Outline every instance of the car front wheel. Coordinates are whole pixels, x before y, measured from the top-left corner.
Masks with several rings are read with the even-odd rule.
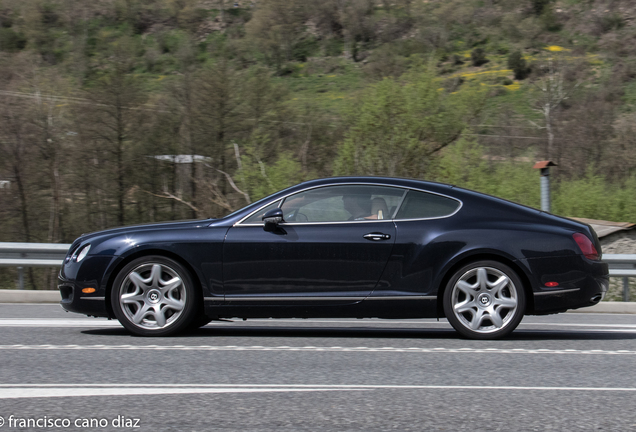
[[[147,256],[132,261],[121,270],[115,280],[111,294],[111,300],[114,313],[122,325],[133,334],[141,336],[166,336],[175,334],[187,328],[196,314],[196,292],[188,271],[176,261],[160,256]]]
[[[443,304],[446,317],[454,328],[463,336],[473,339],[495,339],[503,337],[511,333],[518,325],[523,317],[525,308],[525,292],[521,281],[517,274],[509,267],[496,261],[479,261],[467,265],[456,271],[449,281],[444,292]]]

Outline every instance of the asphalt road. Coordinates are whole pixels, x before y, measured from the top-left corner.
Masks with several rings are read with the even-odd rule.
[[[65,313],[56,305],[0,305],[0,417],[0,432],[8,430],[279,431],[438,431],[597,430],[636,431],[636,315],[570,314],[526,318],[512,336],[502,341],[470,341],[459,338],[445,320],[256,320],[214,323],[184,337],[151,339],[130,336],[117,322]]]

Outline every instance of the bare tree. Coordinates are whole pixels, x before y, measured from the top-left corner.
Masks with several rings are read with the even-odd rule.
[[[245,115],[242,109],[241,90],[244,84],[244,77],[226,58],[222,58],[214,65],[201,71],[197,77],[196,124],[198,139],[202,144],[201,149],[205,152],[205,156],[212,157],[215,166],[219,171],[215,174],[228,173],[234,168],[233,159],[234,148],[230,145],[232,136],[245,131]],[[229,194],[232,188],[224,175],[217,179],[223,194]]]
[[[570,85],[565,82],[562,68],[552,58],[548,58],[546,62],[541,68],[544,74],[541,78],[534,83],[538,91],[538,95],[534,103],[534,110],[541,114],[543,124],[541,125],[531,121],[537,128],[546,130],[546,135],[547,141],[544,153],[546,160],[550,160],[556,156],[554,145],[554,126],[560,105],[569,98],[573,90],[578,87],[578,83]]]
[[[59,104],[51,94],[46,92],[56,92],[55,89],[61,90],[60,85],[36,73],[31,83],[35,98],[33,99],[31,121],[35,127],[35,141],[43,163],[48,180],[51,199],[48,234],[47,241],[52,242],[60,242],[61,236],[62,193],[63,183],[61,168],[64,149],[64,141],[67,130],[65,126],[68,121],[65,104]]]
[[[190,217],[195,218],[199,217],[197,203],[199,199],[198,195],[197,168],[195,157],[199,151],[199,146],[195,134],[195,101],[196,85],[195,81],[196,67],[193,44],[192,40],[188,39],[180,46],[177,56],[181,65],[181,74],[169,91],[169,107],[180,123],[178,134],[179,150],[186,154],[191,155],[192,161],[190,168],[189,185],[189,192],[191,205],[188,206],[191,212]],[[171,194],[175,194],[176,190],[173,183]],[[176,181],[176,175],[172,178]]]
[[[91,138],[96,145],[104,146],[104,163],[114,165],[113,176],[115,180],[116,220],[119,225],[123,225],[125,221],[125,202],[127,181],[128,153],[139,124],[140,107],[147,99],[139,81],[131,72],[134,60],[134,43],[130,38],[125,37],[114,42],[112,46],[112,54],[106,70],[97,82],[95,86],[86,92],[86,97],[92,102],[86,109],[89,115],[85,119]]]

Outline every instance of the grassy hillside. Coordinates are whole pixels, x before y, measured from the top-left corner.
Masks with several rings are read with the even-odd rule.
[[[0,241],[70,241],[80,233],[123,224],[181,218],[219,216],[281,188],[314,177],[351,173],[407,176],[447,181],[538,207],[538,175],[531,167],[535,160],[551,159],[559,165],[554,171],[554,212],[570,216],[636,221],[636,121],[636,5],[631,1],[519,0],[295,0],[223,1],[167,0],[0,0],[0,181],[0,222],[4,227]]]

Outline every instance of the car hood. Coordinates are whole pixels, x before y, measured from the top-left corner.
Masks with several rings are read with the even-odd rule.
[[[169,222],[152,223],[119,227],[83,234],[77,239],[83,241],[100,236],[107,236],[121,233],[171,229],[187,229],[191,228],[204,227],[209,225],[213,219],[205,219],[201,220],[189,220]]]

